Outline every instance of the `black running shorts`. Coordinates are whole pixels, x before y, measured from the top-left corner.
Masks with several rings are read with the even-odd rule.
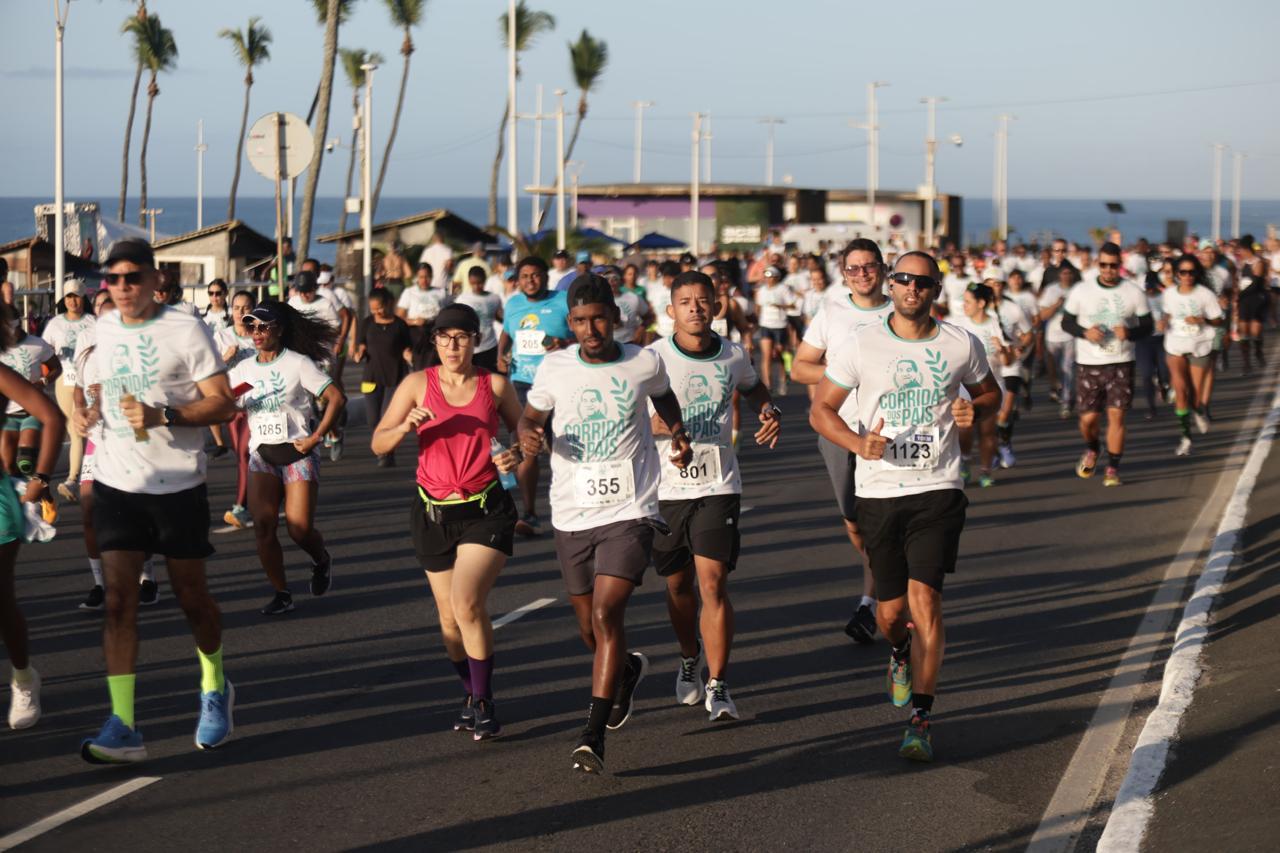
[[[491,494],[493,512],[483,518],[440,524],[433,523],[428,519],[422,499],[415,490],[411,506],[410,531],[416,557],[424,570],[429,572],[450,570],[456,561],[458,545],[476,544],[495,549],[510,557],[513,552],[514,529],[517,516],[515,505],[508,492],[496,486]]]
[[[653,522],[641,519],[622,521],[580,531],[554,530],[555,547],[568,593],[572,595],[584,595],[592,591],[596,574],[624,578],[639,587],[650,561],[655,533]]]
[[[656,534],[653,546],[653,560],[657,573],[664,578],[692,567],[694,555],[726,564],[729,571],[734,570],[740,547],[740,494],[725,494],[682,500],[660,501],[660,511],[671,531],[667,534]]]
[[[93,484],[92,524],[101,551],[136,551],[157,554],[177,559],[204,559],[215,552],[209,540],[210,520],[206,486],[202,484],[180,492],[165,494],[130,493],[110,487],[96,479]]]
[[[964,526],[968,502],[963,490],[945,489],[893,498],[858,498],[857,523],[863,536],[879,601],[893,600],[906,594],[909,580],[920,582],[940,592],[945,574],[955,571],[960,539]]]

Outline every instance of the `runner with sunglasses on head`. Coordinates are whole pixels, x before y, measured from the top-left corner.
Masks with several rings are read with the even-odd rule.
[[[314,522],[319,485],[319,456],[315,451],[347,405],[345,396],[318,365],[331,353],[337,330],[282,303],[268,301],[256,307],[240,324],[252,337],[257,357],[240,361],[229,374],[240,407],[248,414],[250,475],[248,505],[253,524],[259,559],[276,595],[260,612],[269,616],[283,615],[295,609],[284,569],[284,556],[277,535],[279,509],[283,503],[287,534],[312,560],[310,593],[322,597],[332,586],[332,559]],[[322,418],[314,430],[309,429],[312,398],[324,402]]]
[[[955,569],[967,503],[961,482],[958,430],[995,414],[1001,395],[981,343],[965,330],[933,319],[929,313],[941,287],[939,267],[931,256],[921,252],[907,252],[899,258],[890,277],[894,310],[882,323],[858,329],[828,365],[809,418],[813,427],[828,440],[862,457],[857,467],[857,515],[879,591],[878,625],[892,646],[887,683],[893,706],[914,708],[898,754],[916,761],[932,761],[931,716],[943,651],[942,588],[945,575]],[[857,432],[839,412],[853,389],[858,391]],[[971,400],[959,395],[964,388]]]
[[[1203,267],[1194,255],[1187,254],[1178,258],[1174,265],[1175,285],[1162,291],[1161,298],[1163,316],[1160,330],[1164,335],[1164,347],[1175,397],[1175,412],[1178,419],[1181,437],[1175,451],[1175,456],[1188,456],[1192,450],[1191,431],[1193,421],[1197,433],[1204,434],[1209,430],[1210,422],[1206,414],[1203,397],[1206,379],[1214,370],[1213,350],[1215,330],[1225,322],[1225,317],[1216,294],[1206,285]]]
[[[233,368],[245,360],[256,356],[257,351],[250,332],[243,324],[257,304],[256,298],[250,290],[240,290],[232,297],[231,304],[232,324],[215,332],[215,344],[229,368]],[[236,455],[237,473],[236,497],[233,506],[224,514],[223,519],[227,524],[239,529],[247,528],[253,523],[248,508],[249,460],[249,430],[247,416],[243,409],[238,408],[235,415],[227,426],[232,448]]]
[[[470,306],[458,304],[445,307],[435,319],[431,339],[437,364],[409,375],[399,385],[372,437],[373,453],[388,456],[406,437],[415,436],[418,447],[417,490],[411,501],[410,527],[416,557],[426,573],[437,608],[446,654],[462,682],[465,696],[453,729],[472,732],[476,742],[498,736],[501,730],[492,696],[494,653],[493,629],[487,610],[487,598],[513,549],[516,509],[510,494],[502,487],[499,474],[513,470],[522,457],[518,446],[505,449],[497,442],[500,418],[514,436],[522,409],[511,384],[505,376],[474,365],[474,350],[482,335],[480,316]]]

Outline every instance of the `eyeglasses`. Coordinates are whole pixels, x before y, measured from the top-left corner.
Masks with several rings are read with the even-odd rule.
[[[1103,262],[1099,261],[1097,265],[1101,269],[1117,269],[1122,265],[1118,262]]]
[[[1196,270],[1193,268],[1181,268],[1177,270],[1177,275],[1184,275],[1193,276],[1196,274]]]
[[[246,331],[250,333],[260,330],[264,333],[277,325],[275,322],[263,322],[247,318],[240,323]]]
[[[873,262],[861,265],[847,265],[843,267],[844,273],[849,276],[856,276],[860,274],[865,277],[872,277],[881,270],[881,264]]]
[[[223,290],[211,290],[213,289],[207,291],[207,294],[211,296],[225,296],[227,291]]]
[[[912,286],[917,290],[923,290],[939,286],[938,280],[930,276],[914,274],[903,272],[894,272],[888,277],[891,281],[897,284],[905,286]]]
[[[120,284],[136,285],[142,283],[145,273],[144,271],[134,271],[125,273],[108,273],[103,275],[103,280],[106,285],[110,286]]]
[[[467,333],[452,335],[446,332],[439,332],[434,335],[434,340],[437,346],[444,348],[450,348],[454,347],[461,348],[473,337]]]

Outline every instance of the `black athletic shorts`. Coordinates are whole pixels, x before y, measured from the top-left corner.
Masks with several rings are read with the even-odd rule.
[[[592,592],[595,575],[605,575],[622,578],[638,586],[642,583],[644,573],[650,562],[655,531],[654,523],[646,518],[616,522],[580,531],[554,530],[555,547],[568,593],[574,596]]]
[[[1025,385],[1023,378],[1020,376],[1001,377],[1006,391],[1017,396],[1023,392]]]
[[[968,502],[963,490],[945,489],[893,498],[859,498],[857,506],[857,523],[864,540],[879,600],[888,601],[906,595],[909,579],[919,582],[941,592],[944,574],[955,571],[960,539],[964,526]]]
[[[201,559],[209,557],[215,551],[209,540],[210,520],[206,486],[202,484],[180,492],[164,494],[130,493],[113,488],[96,479],[93,484],[92,524],[101,551],[140,551],[178,559]]]
[[[517,517],[516,507],[509,494],[499,487],[494,487],[489,499],[493,511],[483,518],[440,524],[433,523],[428,519],[423,501],[415,489],[411,506],[410,530],[415,554],[424,571],[445,571],[452,568],[456,560],[458,546],[462,544],[478,544],[498,550],[510,557],[513,552],[514,529]]]
[[[694,555],[725,563],[729,571],[734,570],[740,547],[740,494],[725,494],[682,500],[660,501],[660,511],[671,531],[667,534],[656,534],[653,546],[653,561],[658,575],[665,577],[681,572],[692,566]]]

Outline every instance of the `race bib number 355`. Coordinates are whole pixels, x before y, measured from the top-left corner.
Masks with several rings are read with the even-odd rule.
[[[899,469],[930,470],[936,468],[940,461],[940,448],[937,428],[934,426],[910,428],[899,434],[887,443],[882,461],[887,467]]]
[[[632,463],[628,460],[592,463],[580,463],[574,466],[574,485],[575,501],[578,506],[595,508],[613,506],[628,503],[634,500],[635,490]]]

